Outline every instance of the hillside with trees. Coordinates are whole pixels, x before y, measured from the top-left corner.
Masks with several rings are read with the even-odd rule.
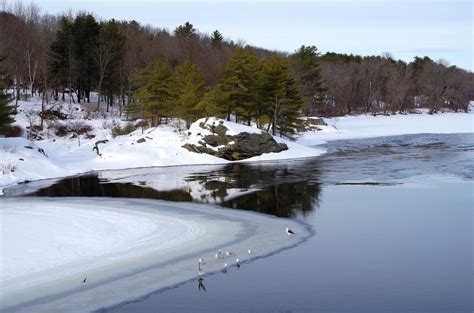
[[[201,117],[216,116],[248,125],[254,123],[259,127],[274,134],[291,135],[297,127],[301,116],[339,116],[358,113],[375,114],[408,113],[417,108],[428,108],[431,114],[444,110],[467,111],[470,100],[474,99],[474,74],[441,61],[434,61],[427,57],[417,57],[410,63],[394,59],[388,54],[381,56],[362,56],[333,53],[320,54],[316,46],[302,46],[293,53],[271,51],[228,39],[217,30],[210,34],[201,33],[189,22],[179,25],[172,31],[139,24],[135,21],[102,20],[88,13],[81,12],[76,15],[55,16],[44,14],[33,4],[28,6],[17,4],[0,12],[0,55],[5,59],[0,66],[6,74],[2,90],[14,93],[15,109],[19,100],[34,96],[41,97],[43,111],[51,101],[61,100],[72,103],[95,105],[95,110],[108,112],[112,106],[129,120],[140,119],[150,126],[155,126],[175,118],[184,120],[187,126]]]

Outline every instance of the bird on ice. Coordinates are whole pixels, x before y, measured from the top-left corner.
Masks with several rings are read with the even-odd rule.
[[[249,248],[247,252],[249,253],[247,254],[249,254],[253,253],[252,252],[251,248],[250,250]]]
[[[292,230],[287,227],[286,230],[287,235],[290,236],[295,234]]]
[[[226,254],[228,257],[234,255],[235,253],[231,251],[226,251]]]
[[[85,280],[82,281],[82,283],[85,283],[87,279],[87,277],[83,279]]]
[[[201,274],[205,264],[206,264],[202,258],[199,258],[198,263],[198,273]]]
[[[227,268],[228,264],[226,263],[224,263],[222,267],[222,272],[226,274],[227,274]]]
[[[215,258],[218,259],[223,258],[222,251],[220,248],[216,254],[215,253]]]
[[[235,261],[235,265],[238,271],[240,268],[240,261],[238,257]]]

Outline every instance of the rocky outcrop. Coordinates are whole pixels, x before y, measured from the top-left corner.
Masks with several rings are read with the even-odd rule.
[[[222,121],[215,126],[203,123],[199,123],[199,127],[203,130],[203,133],[196,133],[200,138],[197,144],[187,143],[182,146],[190,151],[198,153],[205,153],[229,160],[241,160],[271,152],[277,153],[288,149],[287,145],[283,143],[277,143],[271,135],[265,132],[253,133],[245,132],[241,132],[235,135],[229,135],[227,128]]]

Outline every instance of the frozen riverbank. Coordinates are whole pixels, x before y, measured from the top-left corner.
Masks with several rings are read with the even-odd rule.
[[[191,152],[181,147],[184,143],[198,141],[198,137],[171,125],[165,125],[144,130],[136,130],[127,135],[111,137],[111,124],[126,125],[119,119],[84,119],[84,123],[91,127],[94,138],[80,138],[80,146],[78,138],[59,137],[50,129],[45,129],[42,134],[44,141],[30,141],[23,138],[0,138],[0,196],[5,188],[23,182],[52,178],[58,178],[100,170],[186,165],[225,164],[233,162],[212,155]],[[422,111],[418,114],[381,116],[363,115],[324,119],[328,126],[318,126],[322,130],[304,132],[293,142],[277,137],[273,138],[278,142],[285,143],[289,149],[278,153],[266,153],[242,161],[251,162],[314,157],[323,154],[325,150],[316,146],[332,140],[355,139],[410,134],[433,133],[474,133],[474,115],[471,109],[471,113],[443,113],[430,115]],[[29,124],[25,113],[36,107],[29,102],[20,101],[21,112],[16,116],[17,124],[24,128]],[[233,133],[246,132],[253,133],[261,131],[256,128],[224,121],[224,125]],[[100,156],[93,150],[95,143],[100,140],[107,140],[107,143],[99,144]]]
[[[142,200],[63,198],[5,198],[0,201],[0,215],[2,222],[2,247],[0,279],[2,312],[83,312],[114,305],[193,278],[197,277],[197,259],[201,257],[206,260],[205,273],[219,271],[225,262],[231,271],[237,257],[242,262],[276,252],[296,245],[310,236],[311,232],[305,227],[294,221],[257,214],[186,203],[171,203],[159,201]],[[236,253],[230,257],[216,260],[213,255],[219,249]],[[286,226],[295,229],[297,236],[288,237],[285,231]],[[249,255],[247,249],[253,249]],[[86,276],[86,283],[81,283]]]
[[[386,116],[380,115],[376,116],[368,115],[348,116],[324,119],[328,126],[321,126],[322,131],[312,132],[307,132],[298,138],[297,143],[307,146],[312,146],[319,145],[327,141],[353,139],[380,137],[389,136],[427,133],[432,134],[474,133],[474,111],[469,113],[443,113],[430,115],[426,113],[402,115],[402,114]]]
[[[207,154],[191,152],[182,147],[186,143],[195,140],[199,134],[190,135],[187,131],[180,129],[178,125],[162,125],[144,130],[138,129],[126,135],[112,137],[112,127],[123,126],[127,123],[117,118],[78,119],[82,116],[77,116],[78,120],[91,129],[89,136],[79,135],[79,139],[74,135],[58,136],[52,128],[45,128],[40,134],[43,140],[30,141],[24,138],[0,138],[0,196],[4,188],[23,182],[51,178],[57,178],[99,170],[185,165],[224,164],[233,162]],[[312,148],[280,138],[275,137],[276,141],[284,143],[288,146],[288,150],[277,153],[265,153],[242,161],[251,162],[320,156],[325,150]],[[20,111],[16,117],[16,124],[24,129],[28,126],[28,119],[25,113],[38,108],[29,102],[20,101]],[[233,134],[244,132],[252,133],[261,132],[259,129],[222,120],[224,126],[231,130]],[[93,150],[97,141],[107,141],[98,145],[100,155]],[[67,120],[60,123],[66,124],[73,123]],[[77,112],[81,112],[79,106]]]

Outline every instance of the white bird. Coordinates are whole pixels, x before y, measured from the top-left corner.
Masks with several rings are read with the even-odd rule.
[[[252,252],[251,248],[250,250],[249,248],[247,252],[249,253],[247,254],[249,254],[253,253]]]
[[[287,232],[288,236],[296,234],[292,231],[292,230],[287,227],[286,230],[286,234]]]
[[[216,255],[215,254],[216,258],[217,259],[223,258],[222,250],[220,249],[218,249],[218,251]]]
[[[235,254],[234,252],[226,251],[226,254],[228,257]]]
[[[227,274],[227,268],[228,264],[226,263],[224,263],[222,267],[222,272],[226,274]]]
[[[198,263],[198,273],[201,274],[205,264],[206,264],[202,258],[199,258]]]
[[[238,257],[235,261],[236,263],[236,267],[238,271],[240,268],[240,261]]]

